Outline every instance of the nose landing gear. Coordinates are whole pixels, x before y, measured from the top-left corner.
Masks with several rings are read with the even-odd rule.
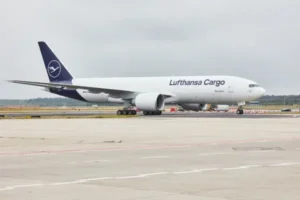
[[[236,112],[236,114],[238,114],[242,115],[244,113],[243,108],[242,106],[239,106]]]

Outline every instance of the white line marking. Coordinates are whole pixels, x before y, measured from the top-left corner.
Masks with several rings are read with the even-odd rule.
[[[280,166],[287,166],[300,164],[300,162],[294,162],[290,163],[286,163],[272,164],[267,166],[269,166],[273,167]]]
[[[75,162],[77,161],[71,162],[68,163],[70,164],[84,163],[89,163],[102,162],[107,162],[111,160],[88,160],[86,161],[81,161]]]
[[[172,172],[172,174],[182,174],[195,173],[199,171],[195,169],[196,170],[184,171]]]
[[[172,156],[148,156],[146,157],[142,157],[139,159],[150,159],[163,158],[168,158]]]
[[[230,170],[234,170],[247,169],[255,167],[265,167],[263,166],[272,167],[276,167],[294,165],[300,165],[300,162],[292,162],[288,163],[281,163],[266,165],[249,165],[239,166],[228,168],[213,168],[199,169],[195,169],[187,171],[183,171],[165,172],[160,172],[148,173],[136,175],[127,176],[111,177],[101,177],[91,178],[81,179],[70,181],[60,182],[56,182],[48,184],[35,184],[21,185],[9,186],[2,188],[0,188],[0,191],[11,190],[19,188],[32,187],[53,186],[58,186],[72,184],[77,184],[94,181],[103,180],[120,180],[129,179],[144,178],[152,176],[164,175],[169,174],[177,175],[182,174],[197,173],[207,171],[223,170],[227,171]]]
[[[241,166],[229,168],[222,168],[222,170],[233,170],[246,169],[254,167],[262,167],[262,165],[248,165],[244,166]]]
[[[188,171],[182,171],[172,172],[172,174],[181,174],[196,173],[206,171],[210,171],[217,170],[220,168],[209,168],[205,169],[196,169]]]
[[[50,185],[54,186],[63,185],[74,184],[87,182],[101,180],[105,180],[114,179],[111,177],[101,177],[97,178],[93,178],[85,179],[74,180],[76,181],[63,182],[51,183]]]
[[[117,177],[113,178],[116,179],[129,179],[138,178],[142,178],[151,176],[160,175],[168,174],[170,172],[159,172],[155,173],[151,173],[143,174],[132,176]]]

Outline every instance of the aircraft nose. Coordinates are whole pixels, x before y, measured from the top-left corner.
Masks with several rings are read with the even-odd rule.
[[[263,96],[266,92],[267,91],[263,88],[260,89],[261,96]]]

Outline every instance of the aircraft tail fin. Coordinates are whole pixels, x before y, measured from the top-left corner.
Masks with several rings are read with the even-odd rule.
[[[73,77],[72,76],[60,61],[48,46],[45,42],[41,41],[38,42],[38,43],[43,59],[46,69],[48,76],[50,82],[71,81],[72,81]]]

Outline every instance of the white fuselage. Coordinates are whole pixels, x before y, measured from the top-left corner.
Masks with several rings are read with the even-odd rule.
[[[124,78],[120,77],[116,78],[81,78],[73,79],[72,83],[75,85],[85,85],[83,86],[125,90],[139,92],[141,93],[146,92],[158,92],[171,94],[174,96],[167,99],[166,103],[208,103],[227,104],[250,101],[258,98],[264,95],[265,91],[262,87],[259,86],[253,81],[238,77],[230,76],[173,76],[171,77],[128,77]],[[108,102],[118,102],[120,103],[125,102],[121,99],[113,98],[103,93],[93,93],[83,90],[77,90],[78,92],[86,101],[95,103]],[[250,87],[250,85],[255,85],[254,87]]]

